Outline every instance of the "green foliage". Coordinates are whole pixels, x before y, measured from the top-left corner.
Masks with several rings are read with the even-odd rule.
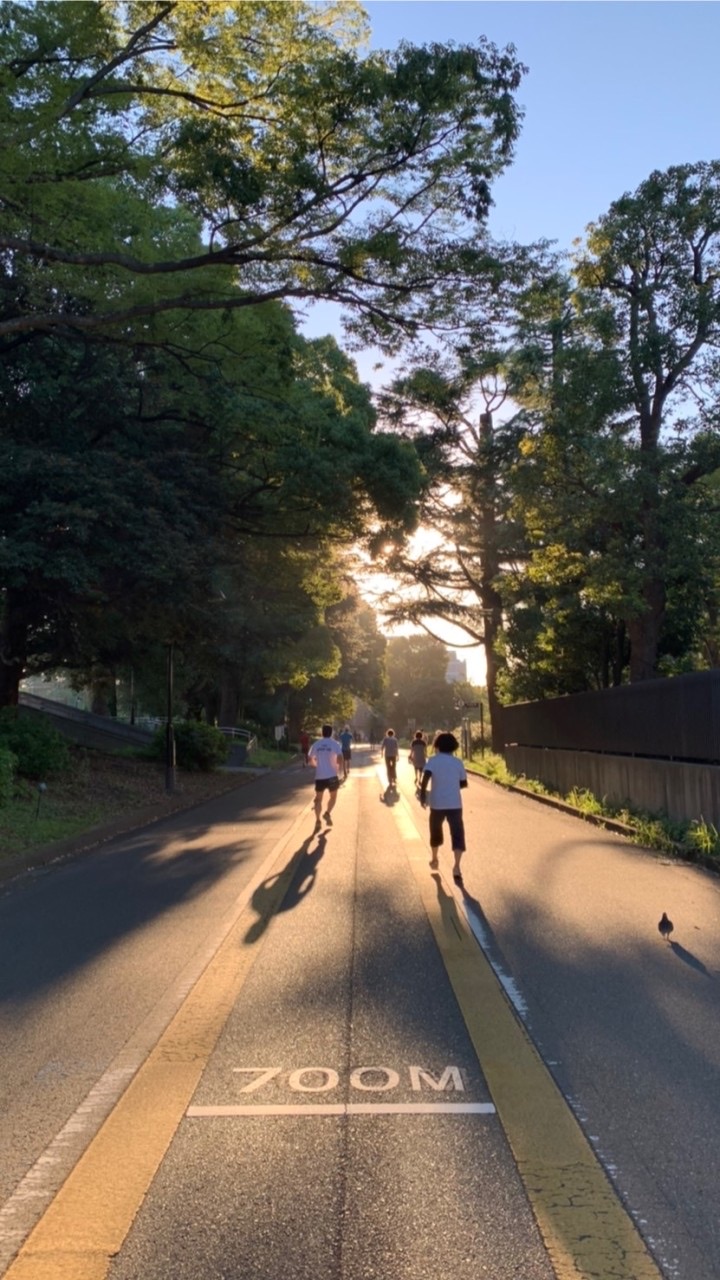
[[[474,772],[480,773],[492,780],[502,784],[512,784],[518,781],[516,776],[511,773],[503,756],[492,752],[486,752],[478,759],[474,759],[468,766]]]
[[[0,332],[137,325],[162,309],[247,306],[277,297],[331,298],[367,316],[372,338],[381,342],[419,322],[425,312],[441,316],[449,274],[465,282],[474,252],[475,224],[487,218],[492,180],[510,160],[521,116],[513,98],[524,70],[511,47],[501,52],[483,38],[474,45],[401,46],[393,53],[357,53],[367,20],[359,5],[218,0],[214,3],[90,0],[70,4],[6,4],[0,29],[0,162],[1,248],[11,250],[27,281],[13,314],[0,318]],[[92,304],[66,307],[62,298],[69,293]]]
[[[446,680],[448,653],[446,646],[428,635],[392,636],[387,643],[387,684],[383,706],[387,725],[393,727],[398,736],[406,735],[408,726],[430,732],[456,724],[457,720],[456,700],[452,686]]]
[[[588,789],[575,787],[565,796],[566,802],[584,814],[590,814],[599,815],[606,811],[604,804],[595,797]]]
[[[6,804],[12,799],[17,756],[4,742],[0,741],[0,807]]]
[[[720,162],[678,166],[652,175],[632,194],[615,201],[578,250],[572,275],[540,245],[512,264],[498,253],[497,291],[487,321],[448,357],[421,352],[419,361],[382,399],[386,419],[415,441],[426,473],[421,520],[438,532],[438,543],[422,554],[390,555],[387,568],[398,571],[406,595],[392,610],[393,621],[451,621],[484,645],[488,659],[488,692],[493,710],[493,683],[502,702],[555,696],[717,663],[720,589],[720,529],[716,477],[720,463],[720,407],[717,348],[720,337]],[[484,438],[483,416],[493,424]]]
[[[248,765],[263,768],[281,768],[296,759],[296,753],[277,748],[260,746],[254,748],[248,761]]]
[[[684,833],[682,842],[684,847],[689,854],[700,854],[707,858],[714,858],[720,860],[720,834],[712,823],[708,823],[702,818],[691,822]]]
[[[17,762],[17,771],[23,777],[34,780],[42,780],[49,776],[63,772],[69,767],[70,757],[66,740],[46,721],[32,718],[18,713],[16,708],[9,707],[0,709],[0,744],[15,755]]]
[[[230,749],[229,740],[220,730],[203,722],[186,720],[177,722],[173,725],[176,751],[176,759],[178,766],[189,771],[198,770],[209,772],[227,760]],[[166,729],[162,725],[155,733],[153,743],[156,758],[163,759],[165,755],[166,743]]]

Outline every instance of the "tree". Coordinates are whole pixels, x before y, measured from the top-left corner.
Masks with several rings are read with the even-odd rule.
[[[451,361],[440,356],[395,382],[380,403],[389,422],[413,440],[424,463],[426,481],[421,504],[421,523],[437,536],[430,548],[417,556],[405,547],[391,550],[384,563],[399,587],[388,610],[393,621],[410,621],[422,626],[432,635],[439,619],[461,628],[470,642],[484,645],[487,691],[494,750],[503,749],[498,684],[501,661],[499,641],[503,623],[502,576],[517,552],[516,533],[509,515],[512,492],[506,481],[518,447],[519,431],[516,414],[500,426],[493,425],[493,414],[503,406],[507,394],[498,375],[502,359],[498,351],[479,352],[461,348]]]
[[[178,642],[178,689],[185,682],[188,706],[233,725],[245,700],[268,682],[300,685],[311,675],[336,673],[335,648],[306,644],[322,622],[325,608],[343,599],[342,573],[331,548],[364,537],[390,537],[413,524],[419,477],[417,459],[409,444],[377,431],[369,392],[332,339],[308,343],[297,334],[287,308],[274,303],[253,312],[175,318],[135,353],[85,338],[69,344],[53,333],[19,344],[0,365],[0,448],[6,481],[0,502],[1,646],[0,702],[15,701],[20,677],[64,665],[91,680],[98,664],[111,676],[118,665],[135,674],[160,667],[152,646]]]
[[[219,532],[211,469],[170,415],[154,422],[151,434],[142,430],[142,378],[131,354],[84,342],[67,345],[51,335],[31,344],[21,344],[0,366],[0,464],[4,479],[0,504],[0,705],[16,702],[20,677],[59,666],[90,669],[95,663],[129,662],[135,640],[168,638],[185,609],[208,592],[212,559],[207,550]]]
[[[425,728],[428,732],[455,724],[458,718],[452,686],[446,680],[448,654],[445,645],[429,636],[416,634],[408,636],[392,636],[387,642],[387,689],[385,701],[385,712],[388,724],[392,725],[399,736],[403,736],[412,729]]]
[[[209,6],[182,0],[82,0],[71,5],[49,1],[41,5],[5,4],[0,25],[0,73],[3,83],[0,248],[8,303],[0,317],[0,335],[101,330],[117,335],[164,310],[247,308],[272,299],[323,298],[341,302],[379,343],[443,312],[448,293],[490,279],[493,263],[485,247],[476,252],[477,226],[487,216],[492,178],[510,161],[520,115],[513,96],[524,70],[511,47],[501,52],[483,38],[475,45],[402,46],[392,53],[357,54],[356,47],[365,35],[364,11],[351,2],[322,5],[221,0]],[[93,305],[65,305],[69,293]]]
[[[670,597],[681,587],[693,538],[689,518],[693,505],[692,486],[717,468],[720,456],[717,344],[720,334],[720,162],[678,166],[652,174],[633,195],[624,195],[589,231],[586,249],[578,254],[576,272],[581,291],[578,304],[611,345],[620,364],[634,419],[622,429],[627,442],[625,497],[631,500],[622,522],[626,546],[625,613],[630,649],[630,679],[639,680],[655,676]]]
[[[588,253],[578,252],[577,287],[557,269],[522,295],[507,370],[514,400],[521,406],[525,429],[509,479],[514,522],[523,528],[525,555],[504,581],[504,697],[538,697],[620,683],[629,671],[631,680],[686,668],[699,648],[699,626],[716,593],[712,580],[717,559],[713,496],[704,482],[720,461],[716,385],[717,289],[716,166],[687,166],[649,179],[633,197],[623,197],[590,234]]]

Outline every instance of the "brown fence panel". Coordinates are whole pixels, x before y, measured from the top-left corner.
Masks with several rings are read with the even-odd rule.
[[[697,762],[720,763],[720,669],[536,702],[519,703],[503,708],[502,724],[505,744],[612,753]]]

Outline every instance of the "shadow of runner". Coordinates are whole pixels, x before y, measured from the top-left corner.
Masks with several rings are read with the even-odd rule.
[[[452,894],[448,893],[443,884],[442,878],[439,872],[433,871],[431,877],[435,883],[438,901],[444,930],[448,936],[454,936],[461,940],[464,936],[460,921],[457,904]]]
[[[317,847],[313,850],[309,849],[315,836],[309,836],[290,856],[284,868],[262,882],[252,894],[251,905],[259,917],[249,928],[243,940],[247,944],[253,944],[262,936],[274,914],[292,909],[297,906],[312,888],[315,882],[318,863],[324,855],[327,841],[327,832],[322,832],[317,839]]]

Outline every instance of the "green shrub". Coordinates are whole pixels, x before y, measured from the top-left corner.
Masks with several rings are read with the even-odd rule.
[[[720,835],[712,823],[707,823],[702,819],[691,821],[682,841],[684,847],[690,854],[700,854],[706,857],[720,857]]]
[[[229,741],[220,730],[201,721],[180,721],[174,724],[174,734],[176,749],[176,761],[179,766],[188,770],[210,771],[227,760],[230,748]],[[166,726],[160,726],[156,732],[153,742],[153,752],[156,758],[164,759],[166,745]]]
[[[17,759],[17,771],[21,776],[35,780],[41,780],[52,774],[60,773],[68,769],[70,764],[70,755],[67,743],[60,733],[44,719],[35,719],[18,713],[16,708],[7,707],[0,710],[0,745],[12,752]]]
[[[601,815],[607,812],[606,807],[588,789],[575,787],[565,797],[567,803],[576,808],[584,814]]]
[[[7,804],[13,798],[15,768],[17,763],[17,757],[8,747],[0,742],[0,806]]]
[[[510,771],[503,756],[490,752],[486,752],[479,763],[476,759],[473,763],[475,769],[494,781],[507,784],[519,781]]]

